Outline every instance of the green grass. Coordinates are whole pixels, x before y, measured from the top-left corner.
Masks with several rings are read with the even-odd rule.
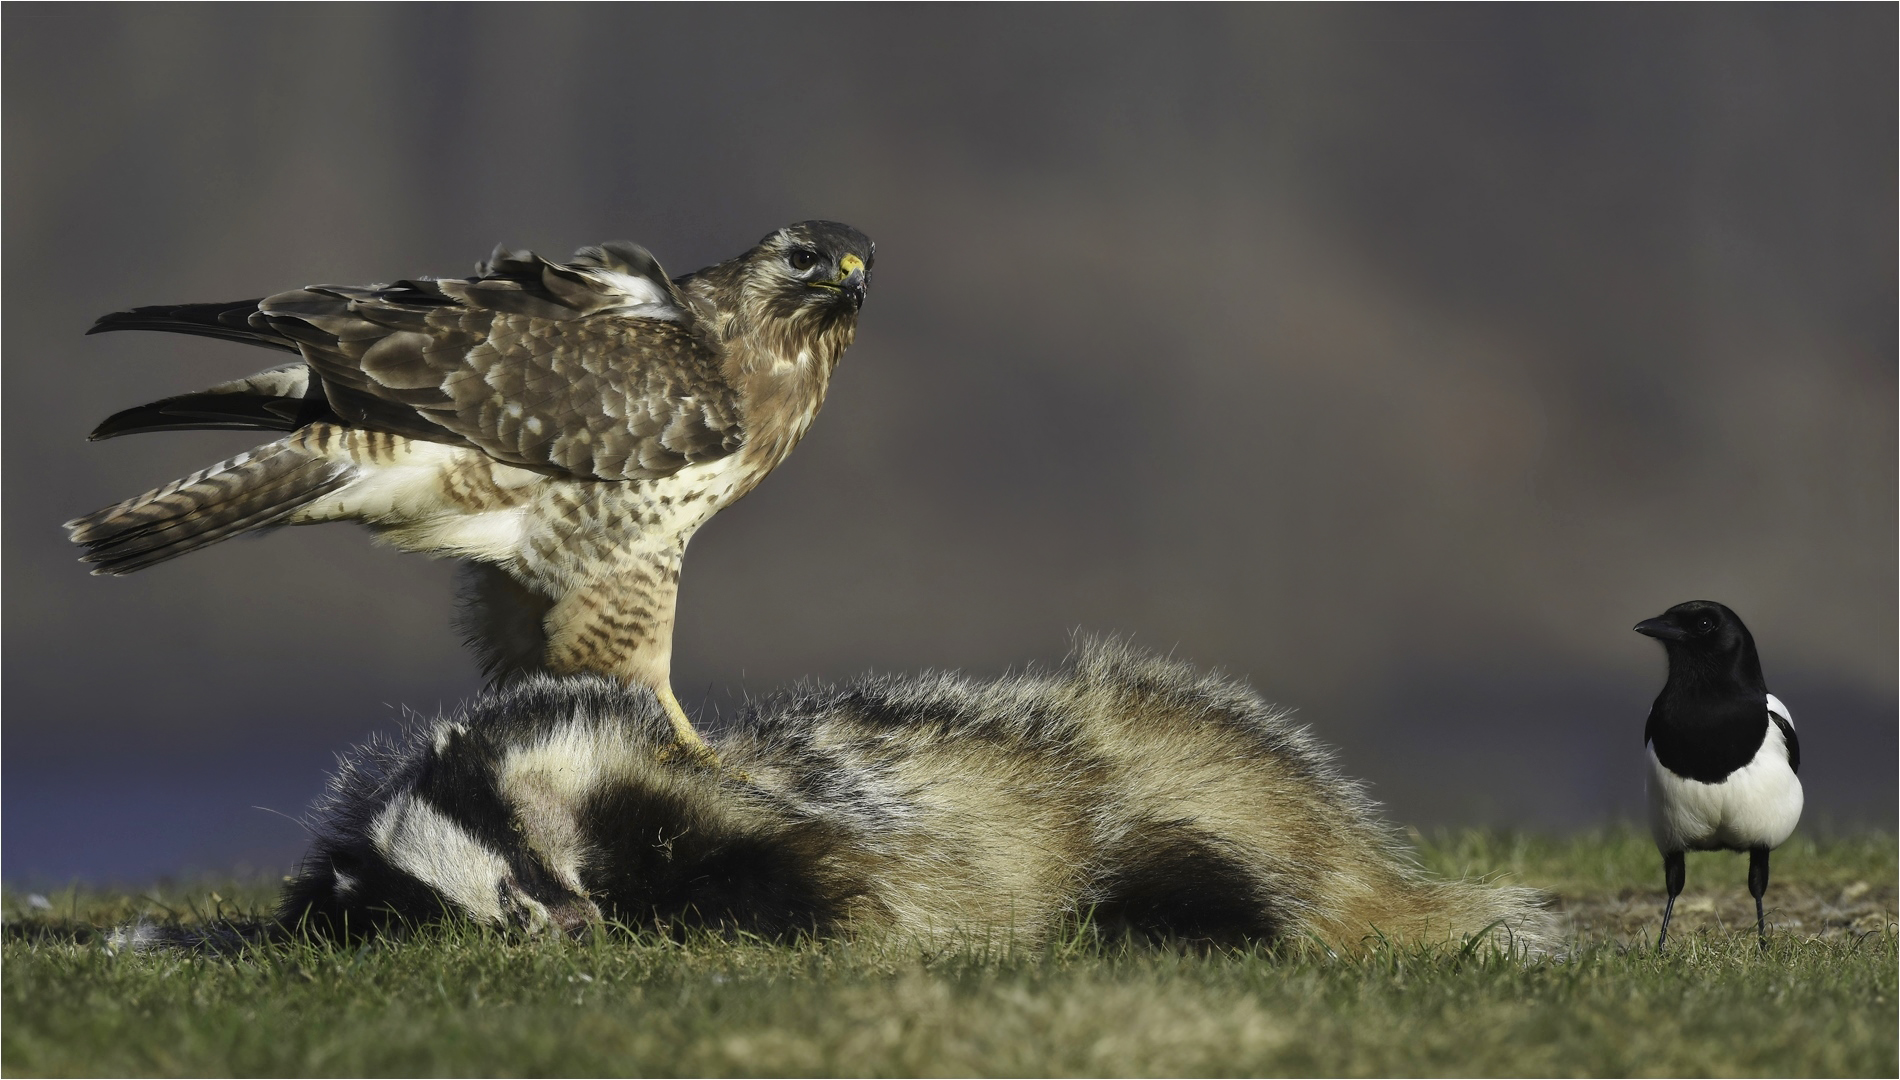
[[[1447,831],[1426,835],[1410,833],[1423,865],[1431,872],[1450,877],[1483,877],[1578,896],[1616,892],[1631,888],[1662,890],[1662,861],[1647,831],[1621,826],[1558,836],[1478,830]],[[1772,884],[1795,883],[1814,888],[1839,888],[1862,882],[1894,884],[1900,873],[1900,849],[1893,834],[1875,831],[1817,837],[1804,830],[1772,853]],[[1687,878],[1691,886],[1745,888],[1747,857],[1732,852],[1688,853]]]
[[[1356,961],[1303,952],[1194,955],[1077,941],[1030,951],[997,939],[933,954],[897,943],[770,945],[709,939],[684,944],[604,935],[591,942],[524,942],[466,929],[435,930],[401,945],[336,950],[305,945],[256,950],[238,959],[113,954],[59,935],[155,908],[254,911],[269,891],[259,885],[155,893],[150,899],[76,890],[49,896],[50,911],[8,892],[0,1060],[7,1074],[733,1074],[1552,1074],[1895,1074],[1896,1022],[1895,840],[1879,834],[1789,845],[1776,855],[1776,889],[1821,898],[1810,932],[1776,931],[1767,954],[1756,951],[1752,926],[1724,925],[1716,907],[1664,957],[1577,917],[1582,936],[1562,955],[1527,960],[1482,949],[1383,949]],[[1421,859],[1435,870],[1486,874],[1560,890],[1569,911],[1628,903],[1653,923],[1659,874],[1653,849],[1621,830],[1565,840],[1463,833],[1428,838]],[[1690,865],[1711,892],[1741,892],[1740,869],[1713,856]]]

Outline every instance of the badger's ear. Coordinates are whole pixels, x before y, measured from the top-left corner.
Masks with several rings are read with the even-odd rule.
[[[357,854],[346,849],[339,849],[329,853],[321,870],[326,870],[333,894],[341,900],[350,898],[361,889],[363,882],[363,861]]]

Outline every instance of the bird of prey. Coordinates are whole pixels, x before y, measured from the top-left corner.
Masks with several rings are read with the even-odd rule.
[[[233,428],[286,432],[277,440],[66,525],[96,574],[127,574],[249,530],[283,525],[355,520],[399,549],[472,561],[478,612],[470,635],[492,677],[538,671],[604,673],[657,692],[682,742],[697,755],[711,756],[670,691],[669,670],[678,577],[686,543],[711,516],[752,489],[795,448],[823,404],[832,371],[853,339],[875,249],[861,232],[836,222],[806,221],[778,230],[738,257],[673,280],[646,249],[625,242],[584,248],[566,265],[498,248],[474,278],[407,280],[373,286],[316,286],[238,302],[146,307],[104,316],[89,332],[140,329],[199,335],[292,352],[300,360],[210,388],[120,412],[99,424],[91,439],[162,430]]]
[[[1635,631],[1662,641],[1668,657],[1668,678],[1648,717],[1645,732],[1649,763],[1647,789],[1651,829],[1664,861],[1667,897],[1658,947],[1664,947],[1674,904],[1685,883],[1685,850],[1749,851],[1748,885],[1756,904],[1760,945],[1766,947],[1763,897],[1769,880],[1769,853],[1791,835],[1803,810],[1799,744],[1789,710],[1766,687],[1753,637],[1731,609],[1712,601],[1690,601],[1636,625]]]

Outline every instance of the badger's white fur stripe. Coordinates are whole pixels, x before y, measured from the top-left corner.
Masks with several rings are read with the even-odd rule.
[[[424,882],[473,918],[498,923],[504,914],[500,902],[502,886],[510,871],[505,860],[427,802],[405,793],[392,800],[376,817],[370,827],[370,837],[376,849],[393,867]]]
[[[448,915],[527,929],[577,930],[603,918],[672,929],[701,926],[773,937],[881,933],[942,945],[998,933],[1031,945],[1085,920],[1105,933],[1226,943],[1317,940],[1344,952],[1381,939],[1445,941],[1479,933],[1539,944],[1550,922],[1530,891],[1426,878],[1364,795],[1307,733],[1241,683],[1110,643],[1087,643],[1068,668],[979,682],[948,675],[866,679],[840,687],[809,686],[754,702],[714,738],[723,766],[715,772],[682,753],[653,694],[598,677],[535,677],[477,699],[456,714],[352,754],[309,822],[318,839],[280,909],[280,925],[327,933],[369,934]]]
[[[610,724],[579,720],[557,726],[525,744],[506,747],[498,767],[499,791],[513,811],[523,842],[570,890],[585,892],[580,873],[589,849],[574,812],[608,780],[624,780],[654,769],[650,749],[627,740],[622,732]]]

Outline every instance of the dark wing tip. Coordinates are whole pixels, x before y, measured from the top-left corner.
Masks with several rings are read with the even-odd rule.
[[[132,418],[150,409],[152,406],[139,406],[114,413],[98,423],[86,437],[89,442],[103,441],[125,434],[131,433],[136,429]]]
[[[234,302],[146,306],[107,314],[98,318],[87,331],[86,335],[119,330],[147,330],[205,336],[295,352],[295,344],[265,327],[252,325],[249,318],[257,312],[261,300],[250,299]]]
[[[140,313],[134,311],[118,311],[97,317],[85,332],[86,336],[107,332],[134,328],[131,324]]]
[[[133,429],[120,420],[126,414],[122,412],[100,422],[87,436],[87,441],[92,442],[104,441],[126,434],[132,433]]]

